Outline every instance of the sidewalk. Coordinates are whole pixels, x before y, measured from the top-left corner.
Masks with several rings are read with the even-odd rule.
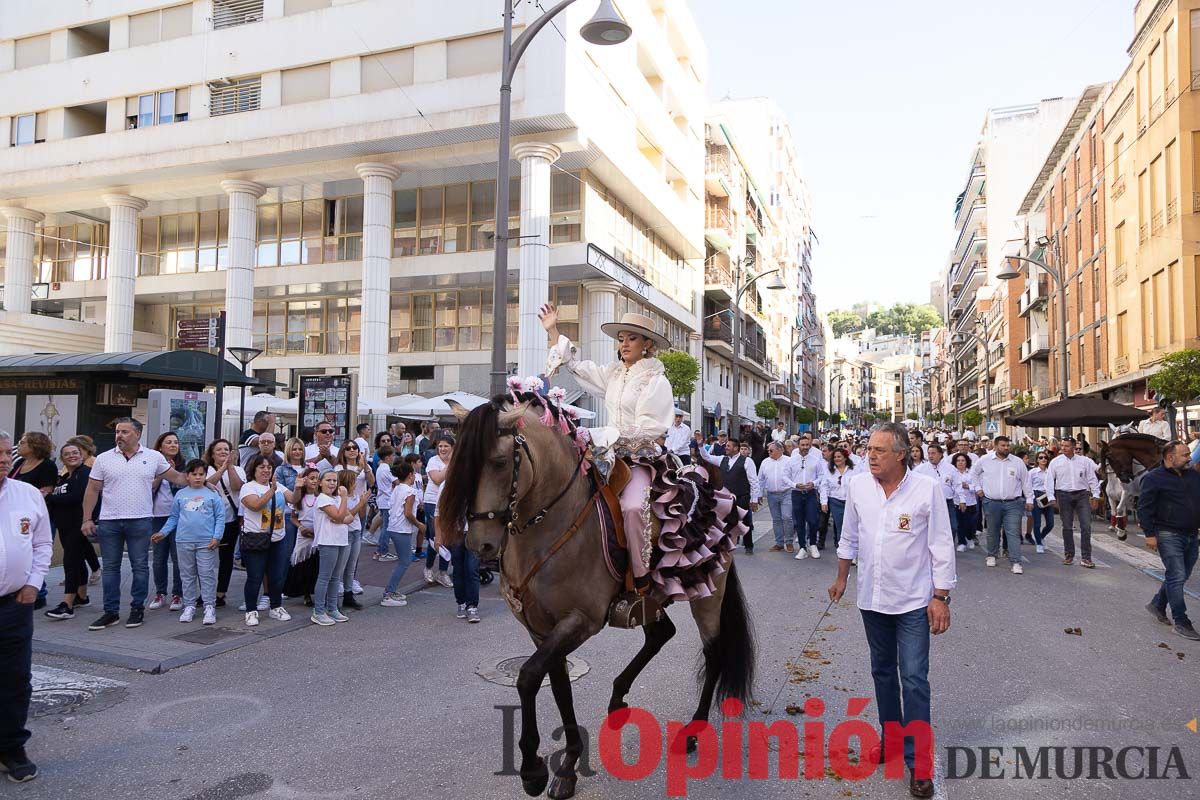
[[[303,598],[284,598],[284,607],[292,617],[288,622],[275,621],[262,611],[258,627],[246,628],[243,613],[237,609],[242,602],[245,571],[234,570],[227,597],[228,605],[217,610],[217,624],[203,627],[200,612],[191,624],[179,623],[179,611],[145,609],[145,624],[138,628],[126,629],[123,622],[128,614],[132,575],[127,559],[123,561],[121,624],[101,631],[89,631],[86,627],[103,613],[102,586],[89,586],[90,605],[77,609],[73,619],[59,621],[45,617],[44,609],[35,612],[33,647],[35,653],[65,656],[156,674],[277,636],[287,634],[309,626],[310,609],[304,605]],[[369,557],[374,548],[363,547],[357,577],[365,591],[357,598],[366,608],[356,613],[371,613],[378,605],[395,562],[378,563]],[[60,566],[51,569],[46,579],[48,608],[53,608],[61,600],[63,571]],[[400,585],[400,592],[409,594],[427,587],[421,575],[422,564],[411,563]],[[147,604],[153,599],[153,578]]]

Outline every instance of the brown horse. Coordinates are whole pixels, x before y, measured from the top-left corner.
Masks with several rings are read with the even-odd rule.
[[[577,783],[576,764],[584,749],[574,710],[566,657],[605,626],[610,606],[623,586],[609,574],[602,553],[603,532],[592,507],[595,493],[589,478],[583,473],[580,452],[574,440],[558,430],[558,410],[527,394],[517,406],[502,395],[468,413],[461,406],[453,409],[463,422],[452,462],[439,501],[440,538],[448,544],[462,540],[462,521],[469,520],[465,544],[484,559],[501,556],[501,591],[518,621],[526,628],[537,649],[520,670],[517,686],[521,703],[520,775],[525,793],[537,797],[551,780],[545,760],[540,756],[535,698],[547,673],[563,724],[566,753],[549,786],[549,798],[572,798]],[[690,603],[703,642],[703,683],[693,720],[707,720],[714,697],[749,701],[755,662],[753,632],[733,562],[716,580],[716,594]],[[665,612],[658,621],[645,625],[643,646],[614,681],[608,713],[627,708],[625,698],[638,674],[677,631]],[[554,427],[541,423],[548,412],[555,421]],[[563,536],[574,527],[574,536]]]
[[[1122,434],[1107,442],[1100,442],[1100,466],[1103,470],[1106,464],[1111,466],[1119,480],[1125,483],[1131,482],[1140,471],[1135,470],[1134,463],[1138,463],[1147,471],[1162,464],[1162,448],[1165,443],[1154,436],[1132,432]]]

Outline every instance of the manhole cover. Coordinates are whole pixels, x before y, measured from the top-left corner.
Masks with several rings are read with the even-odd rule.
[[[242,630],[235,630],[211,626],[204,626],[172,637],[173,639],[201,645],[210,645],[220,641],[244,635],[249,632]]]
[[[52,715],[89,714],[107,709],[126,699],[127,695],[126,684],[120,682],[94,676],[46,667],[34,666],[32,672],[32,694],[30,704],[30,714],[36,718]]]
[[[481,662],[476,670],[476,674],[493,683],[504,686],[516,687],[520,669],[529,656],[506,658],[497,663],[487,662]],[[590,666],[582,659],[568,655],[567,660],[569,681],[574,682],[590,671]],[[548,676],[542,680],[542,687],[550,685]]]

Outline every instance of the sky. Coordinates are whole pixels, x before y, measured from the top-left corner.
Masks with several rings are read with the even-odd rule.
[[[1116,80],[1128,64],[1126,49],[1133,36],[1133,0],[942,0],[841,2],[837,0],[689,0],[708,51],[708,92],[710,99],[772,96],[787,114],[813,205],[814,229],[820,244],[814,247],[813,274],[820,313],[861,301],[928,303],[930,282],[940,277],[953,241],[953,203],[965,184],[971,152],[988,108],[1023,104],[1054,97],[1075,97],[1086,85]]]

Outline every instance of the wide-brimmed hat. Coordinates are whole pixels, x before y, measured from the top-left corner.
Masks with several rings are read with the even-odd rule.
[[[655,331],[653,321],[647,316],[635,313],[625,313],[619,322],[605,323],[601,325],[601,330],[607,335],[615,339],[621,331],[635,333],[645,337],[657,344],[660,349],[667,350],[671,348],[671,343],[667,338]]]

